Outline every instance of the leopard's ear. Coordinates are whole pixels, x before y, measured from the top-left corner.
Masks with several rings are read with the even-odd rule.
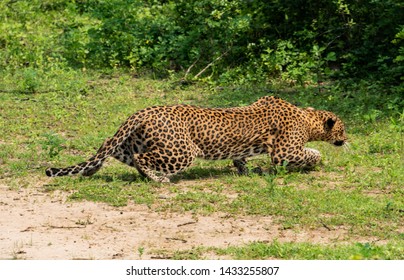
[[[334,118],[328,118],[326,121],[325,125],[327,126],[325,127],[331,130],[335,124],[336,123],[336,119]]]

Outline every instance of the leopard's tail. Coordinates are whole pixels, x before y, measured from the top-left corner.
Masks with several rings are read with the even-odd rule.
[[[136,116],[131,116],[118,130],[112,138],[108,138],[99,149],[95,155],[88,160],[84,162],[80,163],[76,165],[64,168],[50,168],[46,169],[46,175],[50,177],[66,176],[71,175],[80,174],[84,176],[90,176],[97,172],[101,168],[104,161],[111,155],[115,154],[118,147],[122,145],[124,142],[133,132],[139,125],[139,121],[134,117]]]

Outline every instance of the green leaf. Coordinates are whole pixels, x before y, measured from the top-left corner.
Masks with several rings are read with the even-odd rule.
[[[325,60],[330,61],[335,61],[337,60],[336,53],[334,52],[329,52],[326,57]]]

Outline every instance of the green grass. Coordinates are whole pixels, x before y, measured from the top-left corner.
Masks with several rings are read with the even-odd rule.
[[[404,171],[403,136],[404,116],[398,108],[379,110],[377,100],[363,102],[366,87],[359,88],[352,99],[340,99],[343,93],[333,86],[316,96],[312,96],[313,89],[286,89],[280,86],[269,86],[237,88],[220,88],[203,84],[185,85],[168,80],[154,80],[146,78],[135,78],[126,73],[105,74],[84,72],[66,71],[59,75],[25,72],[12,76],[5,73],[0,85],[0,128],[0,183],[15,188],[39,186],[45,191],[59,190],[72,192],[70,199],[75,201],[100,201],[115,206],[122,206],[130,202],[147,205],[156,212],[190,212],[196,215],[209,215],[218,212],[233,216],[272,216],[280,228],[287,230],[311,230],[326,227],[331,230],[342,228],[346,229],[345,243],[319,244],[284,242],[252,243],[242,246],[223,248],[199,248],[174,254],[172,258],[202,258],[207,251],[237,259],[283,258],[287,259],[403,259],[404,235]],[[93,155],[106,137],[111,136],[127,117],[138,110],[153,105],[183,103],[207,106],[236,106],[251,103],[259,97],[273,93],[300,105],[332,110],[346,120],[351,147],[347,152],[324,143],[310,143],[309,146],[319,149],[323,153],[324,163],[311,172],[281,172],[263,175],[237,176],[230,161],[211,161],[197,160],[191,168],[173,178],[174,184],[162,185],[141,178],[135,170],[112,159],[93,177],[66,177],[47,179],[43,171],[50,166],[66,166],[77,163]],[[260,166],[268,172],[269,157],[261,156],[250,160],[249,167]],[[377,244],[356,242],[362,240],[379,240]],[[33,81],[38,74],[38,83]]]
[[[277,259],[291,259],[302,260],[306,259],[325,260],[360,260],[365,259],[376,260],[380,259],[387,260],[402,259],[404,254],[403,246],[399,243],[392,242],[382,246],[375,245],[371,243],[355,243],[347,245],[323,245],[307,243],[281,242],[276,240],[269,243],[257,242],[253,242],[243,246],[230,246],[226,248],[197,248],[191,251],[177,251],[172,258],[177,259],[201,259],[205,254],[210,253],[219,256],[230,256],[234,259],[242,260]]]

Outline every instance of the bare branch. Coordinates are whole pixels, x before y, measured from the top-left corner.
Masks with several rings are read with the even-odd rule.
[[[199,60],[199,56],[191,65],[186,71],[184,76],[183,79],[185,80],[190,71],[196,64]]]
[[[223,56],[227,55],[228,51],[226,51],[214,60],[211,62],[197,74],[196,74],[194,78],[197,78],[203,73],[216,62],[222,58]]]

